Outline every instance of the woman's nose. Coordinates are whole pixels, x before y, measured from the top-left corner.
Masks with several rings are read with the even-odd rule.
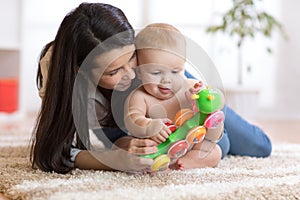
[[[125,74],[123,78],[128,79],[134,79],[136,75],[135,72],[131,66],[128,66],[124,68],[125,70]]]

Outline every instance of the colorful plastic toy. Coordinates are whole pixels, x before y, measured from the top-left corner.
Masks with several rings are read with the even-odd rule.
[[[221,110],[224,104],[224,96],[219,90],[207,87],[198,92],[198,94],[194,94],[190,97],[195,100],[198,111],[199,112],[195,113],[189,109],[183,109],[178,112],[174,118],[174,122],[177,127],[175,131],[174,125],[167,124],[170,128],[173,133],[170,135],[166,141],[158,145],[158,151],[153,154],[143,155],[142,157],[154,159],[154,163],[151,167],[154,172],[158,171],[162,171],[168,168],[171,160],[176,159],[186,154],[186,153],[193,144],[201,142],[204,138],[206,133],[209,128],[217,127],[220,123],[224,121],[224,114]]]

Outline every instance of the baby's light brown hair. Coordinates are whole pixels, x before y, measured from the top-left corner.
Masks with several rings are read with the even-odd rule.
[[[186,41],[184,36],[178,29],[173,26],[169,24],[163,23],[155,23],[148,25],[140,31],[137,35],[135,39],[135,44],[138,51],[144,49],[156,49],[163,50],[176,54],[181,57],[185,58],[186,52]]]

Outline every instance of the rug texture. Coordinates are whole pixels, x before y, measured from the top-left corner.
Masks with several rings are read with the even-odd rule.
[[[90,200],[97,199],[120,199],[124,200],[139,199],[158,199],[169,200],[184,199],[184,200],[195,199],[300,199],[300,144],[286,144],[274,145],[273,152],[269,158],[256,158],[233,156],[229,156],[222,160],[217,168],[213,168],[196,169],[184,171],[173,171],[166,173],[159,173],[152,175],[144,175],[130,174],[118,172],[109,172],[86,170],[75,170],[67,175],[63,175],[54,173],[45,173],[41,171],[31,169],[29,163],[28,134],[21,134],[17,131],[0,131],[0,192],[10,199],[86,199]]]

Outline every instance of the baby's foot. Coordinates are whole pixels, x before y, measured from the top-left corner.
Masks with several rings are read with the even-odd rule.
[[[191,155],[191,152],[188,152],[187,154],[177,160],[176,164],[177,166],[177,170],[182,170],[186,169],[195,168],[198,166],[196,164],[195,166],[195,161],[193,157],[196,157]]]
[[[184,166],[182,161],[180,160],[182,159],[178,159],[176,163],[177,165],[177,170],[182,170],[180,171],[184,170]]]
[[[176,170],[184,170],[184,166],[180,159],[177,159],[177,161],[169,166],[171,168],[169,169]]]
[[[219,154],[216,154],[214,150],[213,149],[214,153],[212,153],[212,151],[208,154],[206,154],[210,156],[206,156],[203,158],[202,159],[199,155],[199,150],[191,150],[184,156],[180,158],[179,157],[178,163],[180,164],[180,168],[183,170],[197,168],[209,167],[213,167],[217,165],[217,164],[221,158],[221,149]]]

